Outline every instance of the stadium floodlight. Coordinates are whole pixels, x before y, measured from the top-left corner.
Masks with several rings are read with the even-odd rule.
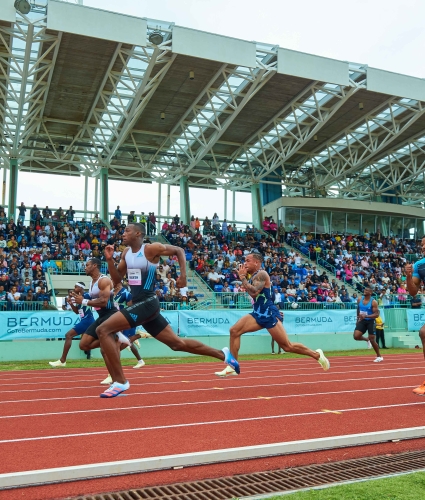
[[[26,15],[27,14],[31,11],[31,6],[28,0],[15,0],[14,5],[15,9],[22,14]]]
[[[154,45],[159,45],[163,42],[164,38],[162,34],[158,31],[154,31],[150,33],[148,38],[150,42]]]

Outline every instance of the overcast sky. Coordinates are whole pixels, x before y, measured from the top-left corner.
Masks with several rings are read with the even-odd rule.
[[[283,47],[337,59],[365,64],[374,67],[424,78],[425,68],[423,53],[425,45],[425,31],[423,27],[425,16],[425,0],[359,0],[355,2],[344,0],[302,0],[297,2],[284,0],[163,0],[156,2],[149,0],[83,0],[85,5],[127,14],[172,22],[178,25],[244,39],[278,45]],[[67,178],[40,174],[20,173],[18,199],[29,205],[33,203],[42,204],[83,207],[84,180],[80,178]],[[110,186],[110,211],[119,203],[123,210],[157,211],[157,185],[140,184],[137,189],[138,196],[126,196],[124,183],[114,182]],[[224,196],[222,190],[196,190],[191,192],[191,211],[196,216],[212,215],[215,210],[223,217]],[[250,195],[239,194],[236,203],[236,219],[241,220],[251,220]],[[177,187],[172,189],[171,204],[171,213],[179,212],[179,191]],[[89,209],[93,209],[94,195],[94,182],[90,180]],[[162,190],[162,213],[166,208],[166,188]],[[57,190],[59,178],[66,186],[66,190]],[[228,218],[231,217],[231,197],[228,201]],[[131,187],[134,194],[134,183],[125,183]]]

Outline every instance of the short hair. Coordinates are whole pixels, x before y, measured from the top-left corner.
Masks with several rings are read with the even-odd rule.
[[[252,251],[254,252],[250,252],[249,255],[251,255],[253,258],[261,263],[263,263],[264,259],[262,254],[256,251]]]
[[[101,260],[95,257],[88,260],[90,261],[87,261],[93,263],[91,264],[96,264],[96,266],[100,269],[102,263]]]
[[[144,236],[146,235],[146,232],[145,225],[140,223],[134,222],[132,222],[131,225],[135,226],[138,231]]]

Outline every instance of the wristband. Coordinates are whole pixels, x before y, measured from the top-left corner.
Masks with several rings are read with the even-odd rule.
[[[82,304],[84,306],[88,306],[88,304],[89,300],[87,299],[83,299]]]

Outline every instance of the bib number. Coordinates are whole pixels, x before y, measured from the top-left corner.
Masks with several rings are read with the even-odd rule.
[[[78,313],[81,319],[84,318],[85,314],[83,309],[81,309],[83,308],[79,309]]]
[[[129,269],[127,270],[128,280],[128,284],[131,285],[141,286],[142,282],[141,269]]]
[[[116,301],[114,301],[114,305],[117,310],[119,311],[120,309],[120,304]]]

